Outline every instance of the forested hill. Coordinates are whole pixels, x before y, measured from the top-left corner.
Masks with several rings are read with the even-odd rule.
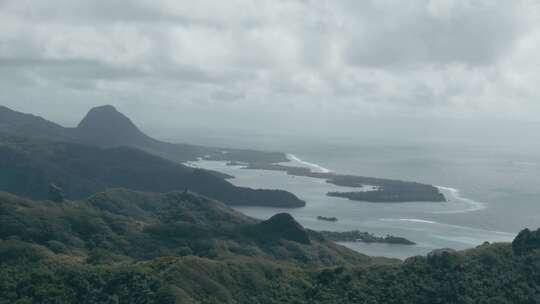
[[[140,191],[161,192],[190,190],[224,202],[230,205],[240,205],[286,207],[300,207],[306,204],[289,192],[278,190],[258,190],[234,186],[224,178],[222,174],[205,170],[196,169],[152,155],[137,149],[126,147],[104,148],[73,143],[47,141],[0,134],[0,190],[36,199],[48,198],[50,183],[55,184],[62,188],[66,197],[72,199],[79,199],[109,188],[122,187]]]
[[[304,229],[288,214],[279,214],[264,223],[244,216],[215,201],[187,192],[160,194],[143,193],[117,189],[97,194],[84,201],[33,201],[6,194],[0,194],[0,303],[263,303],[518,303],[540,303],[540,231],[523,230],[512,244],[485,244],[467,251],[438,250],[425,257],[410,258],[401,263],[393,260],[370,258],[329,242],[317,233]]]
[[[303,281],[307,274],[322,267],[336,267],[340,265],[368,265],[377,261],[325,240],[316,233],[305,230],[290,215],[282,214],[264,222],[257,221],[234,211],[221,203],[187,192],[176,192],[164,194],[143,193],[117,189],[97,194],[84,201],[33,201],[0,192],[0,303],[259,303],[285,296],[290,292],[301,292],[307,283]]]
[[[62,253],[86,257],[97,247],[115,254],[139,260],[171,255],[175,256],[192,255],[210,258],[223,258],[230,255],[247,256],[260,256],[266,259],[313,265],[337,265],[371,260],[369,258],[326,241],[317,235],[312,236],[289,215],[281,214],[266,222],[261,222],[237,212],[220,202],[189,192],[173,192],[161,194],[139,192],[123,189],[112,189],[94,195],[83,201],[32,201],[5,193],[0,193],[0,238],[7,240],[12,239],[34,243],[55,249],[61,243]],[[281,241],[291,241],[295,243],[288,248],[279,248]]]

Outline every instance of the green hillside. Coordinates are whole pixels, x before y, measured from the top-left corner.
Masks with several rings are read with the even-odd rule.
[[[540,298],[540,231],[523,231],[512,244],[485,244],[467,251],[438,250],[425,257],[410,258],[401,263],[395,260],[370,258],[329,242],[316,232],[306,230],[287,214],[279,214],[264,223],[237,213],[221,203],[190,193],[177,192],[164,194],[143,193],[117,189],[97,194],[84,201],[33,201],[7,194],[0,194],[0,303],[521,303],[538,303]]]
[[[259,190],[234,186],[223,178],[222,174],[210,171],[191,168],[130,147],[103,148],[71,143],[47,141],[0,134],[0,190],[36,199],[44,199],[48,197],[49,184],[53,183],[61,187],[67,198],[80,199],[108,188],[121,187],[141,191],[162,192],[190,190],[224,202],[230,205],[245,205],[287,207],[303,207],[305,203],[289,192],[278,190]]]

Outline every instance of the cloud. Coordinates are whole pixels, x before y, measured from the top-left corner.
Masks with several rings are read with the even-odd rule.
[[[254,128],[288,127],[311,116],[323,118],[329,124],[339,120],[355,122],[360,117],[499,117],[511,119],[533,119],[538,109],[540,71],[536,64],[540,59],[540,10],[537,1],[437,0],[389,0],[367,1],[345,0],[267,0],[255,1],[100,0],[60,0],[50,1],[0,0],[0,88],[4,93],[0,98],[2,104],[73,122],[91,105],[111,103],[140,118],[149,113],[171,118],[159,120],[171,124],[177,123],[173,113],[191,111],[219,123],[247,124],[246,117],[257,117]],[[57,115],[49,105],[62,105],[68,112]],[[284,119],[290,122],[277,126],[271,122]],[[181,123],[191,123],[201,118],[190,118]]]
[[[398,1],[356,1],[352,8],[346,9],[351,12],[361,12],[358,17],[351,16],[347,36],[352,38],[347,39],[346,57],[349,63],[365,66],[382,66],[438,64],[459,63],[470,65],[490,65],[511,48],[523,26],[519,10],[516,5],[506,1],[436,1],[415,0],[405,3]]]

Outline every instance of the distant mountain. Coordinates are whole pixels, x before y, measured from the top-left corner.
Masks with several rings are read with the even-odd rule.
[[[136,125],[127,117],[118,111],[112,106],[102,106],[91,109],[79,124],[75,130],[76,138],[83,142],[105,147],[130,146],[147,146],[157,143],[138,129]]]
[[[122,187],[140,191],[165,192],[180,190],[193,191],[231,205],[267,206],[280,207],[303,207],[305,203],[289,192],[278,190],[267,190],[236,187],[215,172],[188,167],[130,147],[104,148],[73,143],[47,141],[0,134],[0,190],[36,199],[46,199],[49,195],[49,184],[54,184],[62,188],[68,199],[80,199],[108,188]]]
[[[225,160],[281,161],[285,156],[279,153],[205,147],[185,144],[172,144],[156,140],[146,135],[127,117],[110,105],[92,108],[76,128],[66,128],[37,116],[17,112],[4,107],[0,107],[0,176],[0,190],[37,199],[47,198],[49,186],[52,182],[63,188],[67,198],[79,199],[111,187],[122,187],[142,191],[163,192],[188,189],[232,205],[268,206],[279,207],[303,207],[305,203],[289,192],[277,190],[259,190],[237,187],[226,181],[227,175],[217,172],[187,167],[178,163],[203,157]]]
[[[157,140],[145,134],[126,116],[118,111],[113,106],[107,105],[91,109],[76,128],[66,128],[37,116],[14,111],[5,107],[0,106],[0,133],[10,134],[37,139],[44,139],[58,141],[66,141],[102,147],[119,147],[124,146],[137,148],[174,161],[192,161],[201,158],[220,160],[269,163],[287,161],[285,154],[276,152],[266,152],[242,149],[234,149],[183,144],[173,144]]]

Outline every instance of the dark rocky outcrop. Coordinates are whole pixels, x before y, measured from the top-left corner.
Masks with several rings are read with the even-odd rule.
[[[540,229],[533,231],[527,229],[523,229],[512,242],[512,246],[513,252],[517,255],[524,255],[530,252],[540,248]]]
[[[280,213],[273,216],[269,219],[259,224],[255,228],[255,233],[257,233],[259,238],[264,238],[268,240],[284,239],[304,244],[310,244],[310,240],[307,232],[289,213]]]

